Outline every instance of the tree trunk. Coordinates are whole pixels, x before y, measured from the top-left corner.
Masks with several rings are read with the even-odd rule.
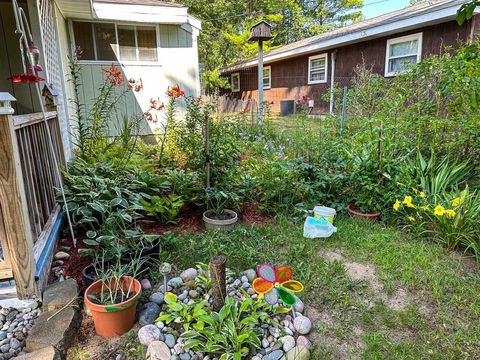
[[[210,264],[210,275],[212,282],[212,306],[213,310],[218,312],[223,307],[226,295],[226,258],[223,254],[212,258]]]

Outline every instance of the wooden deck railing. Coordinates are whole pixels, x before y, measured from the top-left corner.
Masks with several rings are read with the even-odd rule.
[[[46,124],[42,113],[14,116],[6,114],[0,114],[0,169],[0,238],[3,254],[0,260],[0,278],[14,277],[17,287],[17,294],[19,298],[26,298],[38,295],[38,288],[35,282],[35,268],[44,248],[60,209],[56,202],[55,188],[59,186],[56,159],[65,164],[60,128],[56,111],[51,111],[46,114],[47,124]],[[48,134],[47,125],[52,138],[54,155]]]

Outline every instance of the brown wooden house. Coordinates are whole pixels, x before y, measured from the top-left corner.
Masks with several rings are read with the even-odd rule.
[[[329,90],[335,86],[345,87],[350,85],[356,66],[363,64],[382,76],[392,77],[406,70],[409,63],[415,64],[428,55],[442,53],[447,47],[457,47],[461,44],[471,41],[480,35],[480,15],[476,14],[471,20],[460,26],[455,22],[456,12],[466,0],[436,0],[423,3],[360,22],[329,32],[298,41],[264,53],[264,100],[270,103],[273,112],[280,112],[280,102],[287,100],[298,100],[305,96],[311,99],[312,114],[319,114],[333,111],[333,98],[328,99]],[[251,58],[222,70],[222,74],[230,79],[231,89],[222,95],[231,102],[240,102],[251,108],[255,108],[255,101],[258,97],[257,84],[257,59]]]

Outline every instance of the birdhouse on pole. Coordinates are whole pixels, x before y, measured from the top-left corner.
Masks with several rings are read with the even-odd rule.
[[[249,39],[247,40],[250,42],[258,41],[258,124],[261,125],[263,124],[263,42],[272,39],[271,30],[271,25],[265,21],[261,21],[253,26],[252,26]]]
[[[271,39],[272,38],[271,31],[271,25],[265,21],[261,21],[259,22],[253,26],[251,28],[250,36],[248,40],[249,42],[258,41],[266,41]]]

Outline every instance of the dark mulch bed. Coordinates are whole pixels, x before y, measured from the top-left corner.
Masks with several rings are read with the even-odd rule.
[[[240,222],[250,225],[252,224],[257,225],[261,225],[270,224],[274,222],[273,217],[264,213],[259,210],[255,204],[251,203],[247,203],[243,208],[240,215]]]
[[[162,234],[168,231],[177,232],[197,232],[204,229],[203,218],[203,210],[199,208],[185,208],[176,224],[162,224],[153,219],[139,221],[138,224],[146,234]],[[74,249],[70,238],[60,241],[57,247],[58,252],[62,247],[67,246],[73,248],[69,251],[70,257],[64,264],[64,276],[74,278],[82,289],[83,285],[82,270],[87,266],[91,264],[91,259],[87,256],[78,253],[78,249],[87,247],[83,242],[85,234],[78,233],[77,236],[77,247]],[[270,224],[274,221],[272,217],[263,213],[253,204],[249,203],[242,208],[239,218],[242,223],[249,225],[261,225]]]

